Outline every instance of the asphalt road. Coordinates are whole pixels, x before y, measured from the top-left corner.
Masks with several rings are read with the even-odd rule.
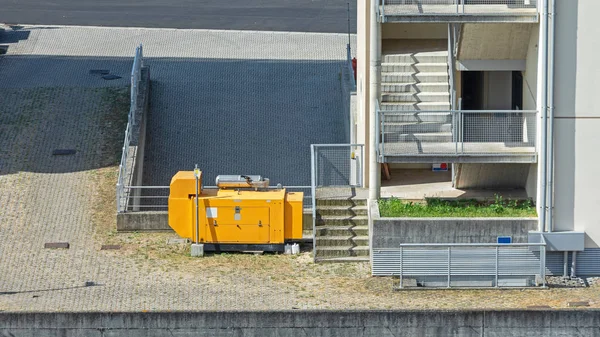
[[[347,12],[348,0],[226,0],[222,1],[212,0],[142,0],[138,1],[126,0],[56,0],[50,1],[28,0],[0,0],[0,23],[13,24],[69,25],[164,28],[201,29],[253,30],[343,33],[348,31]],[[350,1],[350,32],[356,33],[356,1]]]

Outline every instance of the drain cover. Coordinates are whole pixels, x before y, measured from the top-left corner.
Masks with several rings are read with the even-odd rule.
[[[101,248],[101,250],[118,250],[122,247],[119,245],[102,245]]]
[[[70,246],[68,242],[51,242],[49,243],[45,243],[44,248],[53,249],[69,249]]]
[[[108,80],[112,80],[119,79],[122,77],[113,74],[110,74],[102,76],[103,79]]]
[[[110,71],[106,69],[93,69],[89,71],[90,74],[99,75],[106,75],[110,73]]]
[[[57,149],[52,152],[52,155],[72,155],[76,153],[76,150],[74,149]]]

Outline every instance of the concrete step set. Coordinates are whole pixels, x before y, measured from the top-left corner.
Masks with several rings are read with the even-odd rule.
[[[447,57],[447,51],[433,51],[396,54],[386,54],[382,56],[381,91],[381,101],[380,106],[383,111],[445,111],[450,110],[450,90]],[[446,112],[416,112],[411,114],[393,115],[386,115],[383,133],[383,140],[387,143],[425,142],[452,142],[452,115]]]
[[[316,238],[315,236],[316,248],[316,260],[319,262],[369,262],[369,256],[368,210],[366,200],[358,199],[323,199],[317,201]]]

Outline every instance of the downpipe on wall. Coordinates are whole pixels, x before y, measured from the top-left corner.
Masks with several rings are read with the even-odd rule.
[[[369,119],[369,132],[370,136],[369,157],[369,200],[374,201],[378,199],[380,195],[380,169],[377,156],[378,152],[378,148],[377,119],[377,103],[379,97],[381,58],[380,48],[381,44],[380,37],[380,25],[378,21],[378,0],[371,0],[370,27],[369,57],[370,65],[370,81],[369,94],[370,98]]]
[[[548,111],[547,107],[548,99],[548,13],[548,0],[540,0],[543,12],[541,18],[540,40],[539,50],[541,58],[541,64],[538,68],[541,73],[540,87],[541,91],[540,104],[540,129],[541,133],[540,146],[540,159],[538,165],[538,171],[540,175],[539,180],[541,185],[540,189],[538,202],[539,218],[539,227],[541,232],[546,232],[547,196],[547,145],[548,141],[547,132],[547,121]]]
[[[554,85],[555,76],[554,71],[554,67],[555,49],[554,45],[555,35],[556,0],[545,0],[550,2],[550,7],[551,9],[548,15],[549,25],[548,32],[548,84],[547,95],[548,99],[547,134],[548,141],[547,148],[547,177],[548,181],[546,189],[547,196],[546,200],[547,220],[547,228],[548,232],[552,232],[554,229],[553,214],[554,207],[553,202],[554,188],[553,190],[554,170]]]

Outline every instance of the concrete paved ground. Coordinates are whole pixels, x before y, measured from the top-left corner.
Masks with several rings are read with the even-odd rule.
[[[506,199],[527,199],[527,195],[525,189],[513,189],[507,190],[491,189],[487,190],[479,189],[472,189],[466,190],[453,188],[451,172],[434,172],[430,170],[411,169],[399,170],[391,170],[391,180],[382,180],[381,196],[385,198],[394,197],[402,199],[417,200],[425,198],[448,198],[488,200],[493,200],[496,194],[503,196]]]
[[[122,131],[118,119],[128,109],[118,102],[128,82],[127,75],[136,43],[146,41],[146,53],[160,83],[169,79],[169,66],[176,67],[170,60],[161,61],[161,56],[187,60],[199,55],[206,58],[217,58],[224,43],[240,44],[244,39],[218,32],[205,32],[205,39],[198,38],[199,32],[167,30],[26,27],[21,31],[1,36],[0,43],[9,45],[8,54],[0,58],[0,311],[106,311],[154,311],[323,309],[472,308],[506,308],[533,305],[567,306],[567,301],[592,299],[591,306],[598,307],[599,287],[542,291],[471,291],[394,292],[388,278],[371,278],[368,264],[343,264],[315,265],[307,252],[299,256],[222,254],[200,259],[189,258],[189,246],[165,244],[170,234],[150,233],[115,233],[114,203],[117,163]],[[339,59],[337,52],[323,47],[323,43],[333,43],[339,37],[333,36],[331,41],[319,41],[320,35],[306,35],[300,42],[287,34],[272,33],[263,48],[280,38],[296,46],[295,53],[300,60]],[[107,69],[125,78],[107,82],[89,73],[90,69]],[[70,242],[70,249],[43,249],[45,242]],[[55,148],[74,148],[78,152],[72,156],[51,156]],[[102,244],[119,244],[120,250],[101,250]],[[271,59],[285,59],[284,52],[274,50]],[[261,58],[260,50],[253,49],[248,58]],[[181,86],[193,85],[194,78],[174,84]],[[244,33],[247,41],[256,38],[252,33]],[[317,54],[315,45],[324,49]]]
[[[206,120],[210,111],[200,109],[211,97],[198,94],[214,85],[225,90],[229,81],[246,80],[258,102],[266,101],[272,86],[291,85],[298,92],[275,98],[293,101],[303,106],[319,103],[333,111],[339,100],[335,88],[328,92],[332,98],[299,91],[311,89],[310,82],[320,91],[328,83],[338,83],[336,67],[345,56],[345,35],[94,28],[33,26],[1,34],[0,43],[8,46],[8,53],[0,58],[0,242],[0,311],[145,310],[283,309],[321,307],[319,303],[294,272],[311,265],[307,254],[301,259],[243,256],[232,264],[229,255],[209,260],[185,260],[188,253],[185,247],[165,245],[166,235],[115,234],[114,190],[118,152],[125,126],[112,119],[126,113],[128,75],[135,46],[142,41],[155,81],[154,122],[161,113],[174,125],[192,123],[177,117],[177,111]],[[323,118],[333,130],[316,135],[303,133],[312,126],[302,125],[303,117],[317,112],[290,111],[290,103],[276,116],[278,129],[257,130],[265,135],[266,148],[272,144],[284,144],[288,136],[297,142],[324,141],[336,134],[335,112]],[[269,74],[266,64],[271,64],[291,80],[272,78],[262,84],[243,79],[257,71],[238,66],[246,62],[263,64],[259,74]],[[247,74],[224,74],[220,82],[214,72],[208,88],[202,87],[203,72],[212,68],[218,70],[236,69]],[[239,108],[227,118],[235,119],[236,114],[250,111],[239,109],[243,104],[217,92],[213,104]],[[220,140],[222,147],[244,146],[227,140],[243,140],[241,124]],[[92,69],[106,69],[124,78],[108,81],[88,72]],[[157,147],[191,139],[167,135],[165,139],[153,138]],[[280,152],[260,152],[256,155],[274,161],[288,161]],[[43,249],[46,242],[69,242],[68,250]],[[74,156],[52,156],[52,150],[62,148],[77,149]],[[100,245],[115,242],[124,248],[119,251],[100,251]],[[230,110],[221,108],[215,116],[225,128],[231,125],[220,116]],[[115,113],[117,97],[125,98],[125,106]],[[362,269],[359,275],[368,275],[366,266],[357,266]],[[291,135],[290,124],[300,131]],[[162,248],[168,256],[156,256]],[[281,284],[281,275],[291,280]],[[318,287],[325,292],[334,286]],[[260,115],[254,118],[263,123]]]
[[[180,28],[212,29],[256,30],[347,33],[347,1],[343,0],[240,0],[220,1],[202,0],[198,1],[170,0],[123,1],[115,0],[93,1],[61,0],[48,1],[24,0],[0,0],[0,22],[15,24],[97,25],[102,26]],[[356,33],[356,2],[350,1],[350,32]]]

